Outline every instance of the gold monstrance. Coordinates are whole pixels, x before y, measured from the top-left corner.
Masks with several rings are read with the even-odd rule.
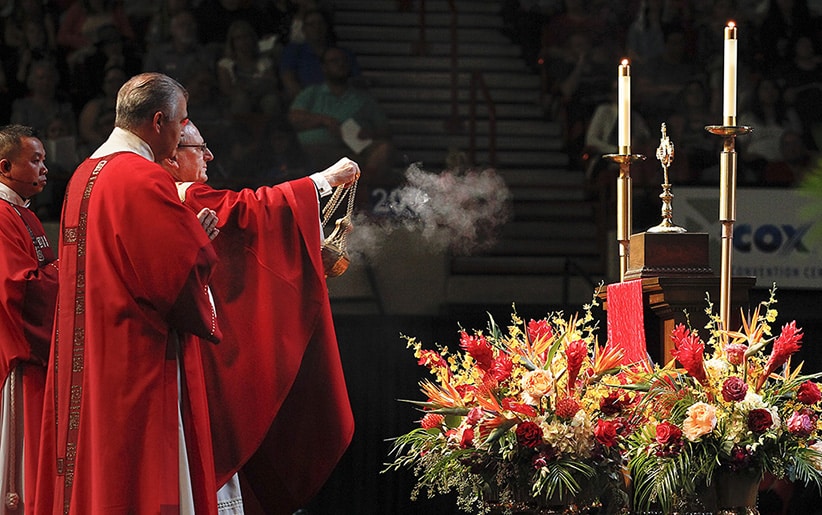
[[[662,200],[661,214],[662,218],[661,222],[656,226],[649,228],[646,232],[653,233],[683,233],[687,231],[684,228],[674,225],[672,221],[672,202],[673,196],[669,179],[668,169],[674,158],[674,146],[667,134],[666,124],[662,122],[661,129],[662,134],[659,146],[656,151],[656,157],[662,163],[664,182],[662,185],[662,192],[659,196]]]

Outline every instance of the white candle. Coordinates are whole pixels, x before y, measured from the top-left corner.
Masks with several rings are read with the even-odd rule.
[[[724,30],[724,79],[723,102],[723,123],[727,126],[735,126],[737,113],[737,29],[734,23],[730,21]]]
[[[631,126],[630,122],[631,100],[630,66],[628,59],[623,59],[618,68],[618,149],[619,154],[627,155],[631,153]]]

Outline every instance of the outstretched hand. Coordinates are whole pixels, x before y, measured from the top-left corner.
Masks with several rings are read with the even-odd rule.
[[[337,162],[321,172],[332,187],[340,185],[352,185],[360,176],[360,169],[358,164],[348,158],[344,157]]]
[[[208,236],[210,240],[213,240],[220,232],[216,226],[219,220],[215,211],[204,207],[197,215],[198,220]]]

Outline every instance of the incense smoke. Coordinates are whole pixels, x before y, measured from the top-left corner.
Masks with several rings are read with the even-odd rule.
[[[350,254],[360,254],[366,257],[376,252],[385,236],[398,229],[404,229],[418,233],[423,244],[436,251],[449,251],[454,254],[464,255],[489,248],[496,242],[497,229],[509,220],[511,194],[501,177],[491,169],[480,171],[471,170],[463,172],[446,170],[440,173],[425,172],[418,164],[413,164],[406,170],[404,183],[390,191],[378,192],[372,215],[355,214],[353,221],[353,230],[348,237],[348,250]]]

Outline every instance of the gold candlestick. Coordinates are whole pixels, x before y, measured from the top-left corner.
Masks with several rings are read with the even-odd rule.
[[[661,162],[663,169],[663,177],[662,192],[660,195],[662,202],[661,214],[662,220],[658,225],[646,230],[650,233],[683,233],[687,231],[683,228],[675,225],[672,221],[672,200],[674,196],[671,192],[671,185],[669,181],[668,169],[674,158],[674,146],[667,134],[667,128],[665,123],[661,123],[661,135],[660,145],[656,151],[656,157]]]
[[[619,164],[619,175],[617,179],[617,233],[616,238],[619,243],[620,265],[620,282],[623,281],[628,268],[629,258],[630,237],[632,228],[632,187],[630,173],[631,163],[645,159],[645,155],[635,154],[630,154],[630,147],[622,147],[620,151],[628,151],[623,154],[608,154],[603,157]]]
[[[722,226],[721,241],[721,263],[720,316],[725,330],[730,328],[730,298],[732,270],[731,266],[733,245],[733,228],[736,216],[737,155],[735,149],[735,141],[737,136],[750,133],[753,128],[745,126],[706,126],[705,129],[711,133],[723,137],[723,148],[720,161],[720,195],[719,220]]]

